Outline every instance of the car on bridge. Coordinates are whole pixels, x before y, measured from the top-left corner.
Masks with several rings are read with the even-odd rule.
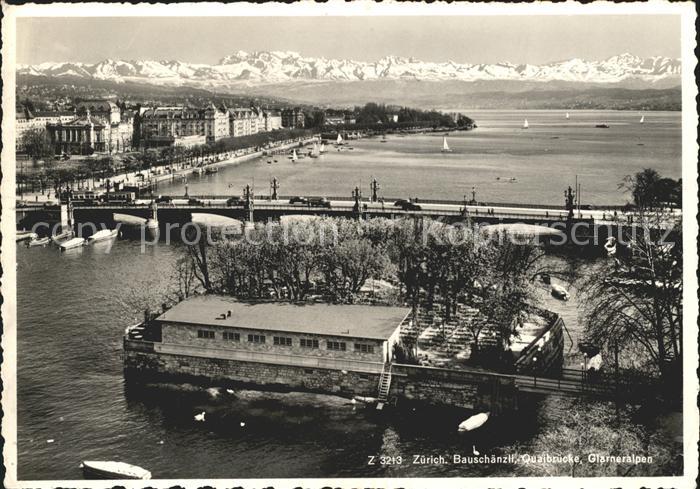
[[[293,205],[297,204],[306,205],[309,203],[309,200],[304,197],[296,196],[291,198],[290,197],[289,204]]]
[[[187,204],[193,206],[203,206],[204,204],[204,202],[198,199],[194,198],[190,198],[189,200],[188,198]]]
[[[307,199],[309,206],[330,208],[331,206],[331,202],[324,197],[308,197]]]
[[[402,210],[407,211],[417,211],[422,209],[421,206],[409,200],[404,199],[400,199],[394,202],[394,207],[400,207]]]
[[[245,200],[239,196],[235,196],[230,198],[226,201],[226,205],[230,207],[233,206],[242,206],[245,204]]]
[[[173,200],[172,197],[168,196],[161,196],[163,195],[159,196],[155,199],[155,203],[160,204],[171,204]]]

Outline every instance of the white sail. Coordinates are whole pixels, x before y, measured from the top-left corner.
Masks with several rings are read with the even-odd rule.
[[[529,124],[527,120],[528,119],[525,119],[523,124],[522,128],[525,129],[529,128]]]
[[[644,122],[644,116],[642,116],[640,120],[640,124],[643,124]]]
[[[570,117],[569,113],[567,112],[565,117],[567,118],[565,119],[569,119]]]
[[[341,144],[343,140],[339,132],[337,138],[336,142],[337,144]]]
[[[319,156],[320,152],[319,145],[316,143],[315,142],[311,153],[310,156],[315,158]]]
[[[324,153],[326,151],[325,146],[326,145],[322,143],[319,150],[320,153]]]
[[[295,150],[293,150],[292,158],[291,156],[292,161],[296,161],[298,158],[297,154]]]
[[[451,151],[448,145],[446,137],[444,137],[443,140],[443,145],[442,152],[449,152]]]

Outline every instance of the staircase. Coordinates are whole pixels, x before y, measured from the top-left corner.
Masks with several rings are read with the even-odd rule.
[[[378,394],[377,410],[382,410],[385,404],[388,400],[391,383],[391,363],[385,363],[382,372],[380,376]]]

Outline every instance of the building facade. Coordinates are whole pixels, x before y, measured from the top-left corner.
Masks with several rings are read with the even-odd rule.
[[[246,136],[259,133],[260,131],[260,127],[264,127],[264,118],[261,123],[262,115],[262,111],[259,111],[253,108],[232,108],[228,110],[229,118],[230,136],[235,137]]]
[[[107,151],[109,132],[107,124],[103,123],[102,119],[92,116],[88,109],[85,115],[80,116],[66,123],[59,122],[55,124],[49,123],[46,127],[50,142],[53,146],[57,154],[69,154],[90,155],[94,153],[103,153]]]
[[[282,128],[282,122],[281,113],[276,110],[264,110],[263,112],[264,126],[264,131],[269,132]]]
[[[125,368],[138,376],[144,357],[141,353],[150,353],[167,363],[171,358],[189,357],[198,360],[198,371],[205,377],[217,377],[216,364],[226,362],[228,370],[220,380],[238,382],[282,383],[288,387],[303,387],[312,388],[320,382],[327,382],[344,376],[357,381],[362,375],[368,383],[360,392],[376,393],[378,377],[392,359],[395,344],[399,342],[401,324],[406,321],[411,309],[403,307],[351,305],[275,303],[271,302],[243,303],[229,297],[213,296],[195,296],[184,301],[143,325],[129,331],[125,337]],[[178,369],[176,362],[165,371],[144,373],[159,373],[191,375],[190,369]]]
[[[281,115],[281,122],[283,127],[288,128],[303,128],[305,124],[305,117],[303,111],[299,108],[295,108],[291,109],[286,109],[282,110]]]
[[[213,104],[204,109],[198,109],[184,106],[162,107],[155,107],[142,110],[139,118],[140,140],[145,147],[171,146],[177,138],[193,136],[203,136],[207,142],[212,142],[228,136],[228,117],[226,112],[216,107]]]
[[[134,127],[133,122],[133,113],[126,111],[122,112],[118,105],[114,101],[103,99],[94,99],[92,100],[85,100],[76,104],[78,115],[84,115],[88,113],[93,117],[98,119],[104,124],[106,129],[105,136],[105,152],[110,153],[116,153],[131,150],[132,144]]]
[[[61,112],[55,111],[37,112],[33,112],[21,105],[16,107],[15,138],[15,146],[16,152],[22,152],[25,150],[24,145],[24,140],[25,134],[31,130],[46,131],[48,124],[66,123],[76,119],[76,114],[72,111],[65,111]]]

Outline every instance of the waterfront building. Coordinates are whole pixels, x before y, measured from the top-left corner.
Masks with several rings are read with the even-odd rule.
[[[262,119],[262,112],[252,108],[228,108],[229,122],[229,126],[230,136],[235,137],[245,136],[259,133],[259,127],[264,127],[264,119]]]
[[[155,107],[142,110],[139,118],[140,140],[147,147],[169,146],[175,144],[175,141],[182,137],[195,136],[203,136],[207,142],[212,142],[228,136],[228,118],[226,112],[212,104],[204,109],[199,109],[185,106]]]
[[[99,120],[104,124],[106,129],[105,136],[106,145],[105,151],[109,153],[123,152],[131,149],[134,129],[134,119],[132,113],[128,111],[122,112],[118,105],[113,101],[106,99],[93,99],[79,102],[76,107],[78,115],[84,115],[89,112],[95,118]]]
[[[66,123],[76,118],[75,111],[41,111],[33,112],[24,106],[19,104],[16,108],[15,137],[15,148],[18,153],[24,151],[23,142],[24,134],[31,130],[38,130],[45,131],[48,124]]]
[[[281,122],[283,127],[288,128],[303,128],[305,124],[305,117],[303,112],[300,108],[296,107],[296,108],[282,110],[281,115]]]
[[[125,374],[141,378],[150,376],[195,377],[202,379],[260,384],[280,384],[284,386],[334,392],[344,383],[345,389],[367,394],[376,394],[378,378],[392,359],[395,344],[399,342],[401,325],[409,316],[411,308],[382,306],[325,304],[321,303],[240,302],[230,297],[208,295],[191,297],[128,332],[124,339],[125,357]],[[153,371],[154,361],[161,366]]]
[[[85,114],[65,123],[61,122],[47,124],[46,127],[50,142],[53,146],[57,154],[65,153],[70,154],[89,155],[95,153],[101,153],[107,150],[108,125],[98,118],[94,116],[93,117],[88,109]]]
[[[266,132],[270,132],[282,128],[282,120],[280,111],[275,110],[263,110],[264,130]]]

